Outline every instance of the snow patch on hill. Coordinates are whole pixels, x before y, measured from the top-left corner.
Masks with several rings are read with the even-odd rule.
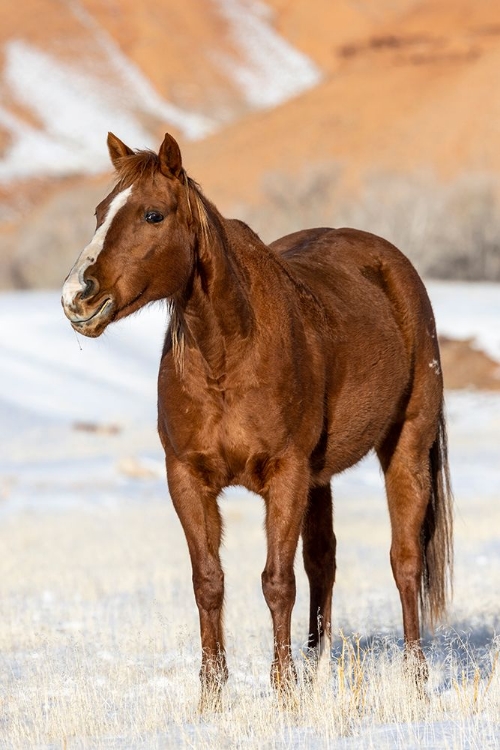
[[[71,9],[81,25],[86,39],[86,54],[75,55],[75,61],[66,62],[44,49],[38,48],[21,38],[8,40],[3,49],[4,65],[0,83],[0,93],[15,106],[0,105],[0,125],[8,134],[10,141],[0,163],[0,182],[14,179],[75,173],[100,173],[109,167],[103,143],[108,130],[116,131],[122,139],[138,147],[154,146],[146,123],[156,120],[176,129],[187,139],[196,140],[204,137],[223,124],[193,111],[187,111],[165,100],[142,72],[121,50],[116,42],[80,4],[72,4]],[[216,0],[219,11],[229,24],[232,38],[239,53],[237,58],[223,51],[214,52],[215,65],[221,67],[229,79],[236,81],[246,101],[254,108],[275,106],[316,84],[320,78],[320,71],[307,57],[295,49],[272,28],[267,7],[261,3],[250,3],[239,0]]]
[[[225,70],[229,71],[236,82],[243,91],[248,102],[257,108],[263,108],[275,106],[319,83],[321,76],[319,69],[309,58],[294,48],[274,30],[270,22],[269,8],[260,2],[245,2],[245,0],[216,0],[219,10],[230,25],[231,33],[241,57],[237,59],[223,54],[218,56]]]
[[[10,92],[15,102],[33,114],[38,126],[29,123],[0,106],[0,123],[10,134],[12,142],[0,164],[0,180],[33,176],[72,173],[98,173],[108,168],[107,154],[102,144],[109,129],[116,130],[125,140],[138,145],[151,145],[151,137],[140,122],[140,113],[148,114],[176,127],[188,138],[197,138],[209,132],[210,125],[205,118],[182,111],[160,98],[147,79],[115,50],[107,50],[114,63],[114,74],[106,77],[98,77],[86,70],[84,65],[67,65],[48,53],[20,40],[11,40],[5,47],[4,84]]]

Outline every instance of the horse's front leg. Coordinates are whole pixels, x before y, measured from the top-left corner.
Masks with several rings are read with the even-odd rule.
[[[199,612],[202,652],[202,663],[200,673],[202,691],[201,695],[200,708],[216,707],[220,697],[220,691],[227,678],[227,669],[224,645],[222,615],[224,592],[224,576],[219,555],[222,532],[222,522],[217,501],[218,489],[207,485],[190,467],[167,453],[167,472],[169,488],[173,503],[184,530],[189,550],[192,566],[192,577],[195,597]]]
[[[308,497],[309,471],[307,461],[295,458],[277,461],[277,467],[263,494],[266,504],[267,559],[262,576],[263,592],[272,616],[274,636],[274,658],[271,669],[271,680],[277,690],[285,690],[297,679],[291,653],[291,618],[296,592],[294,562],[298,541]]]

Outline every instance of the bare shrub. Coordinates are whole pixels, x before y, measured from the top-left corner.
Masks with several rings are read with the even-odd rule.
[[[344,204],[343,210],[347,223],[384,236],[403,250],[413,261],[422,274],[429,277],[468,280],[500,280],[500,218],[498,212],[498,196],[500,184],[494,179],[486,176],[468,175],[450,184],[442,185],[432,176],[424,175],[409,178],[387,175],[373,176],[367,183],[359,203]]]
[[[379,234],[392,242],[410,257],[422,275],[429,277],[468,280],[500,280],[500,177],[468,174],[448,184],[441,183],[430,173],[407,175],[380,172],[368,175],[358,196],[347,196],[341,183],[342,171],[340,164],[329,161],[293,177],[283,172],[275,172],[264,175],[262,183],[263,198],[258,206],[242,206],[234,213],[247,222],[268,242],[282,235],[304,228],[318,226],[349,226]],[[24,219],[16,231],[0,234],[0,288],[59,288],[64,277],[93,232],[94,222],[90,208],[100,201],[104,193],[103,186],[86,184],[56,193]]]
[[[500,181],[496,176],[468,174],[449,184],[440,183],[432,174],[400,175],[385,173],[374,173],[368,176],[359,195],[347,198],[340,187],[341,170],[337,164],[319,165],[305,175],[293,179],[284,173],[267,175],[263,181],[264,205],[247,210],[243,216],[267,241],[300,228],[316,226],[349,226],[379,234],[392,242],[408,255],[422,274],[428,277],[469,280],[500,280]]]
[[[332,209],[338,202],[338,188],[341,171],[339,164],[330,162],[305,172],[299,176],[293,178],[288,174],[280,172],[267,173],[263,178],[262,187],[264,198],[259,206],[254,209],[247,209],[246,220],[260,233],[265,241],[270,241],[285,234],[309,227],[331,225]]]
[[[18,229],[0,236],[0,256],[7,260],[0,269],[0,288],[59,288],[77,256],[90,239],[96,226],[91,208],[101,200],[103,195],[103,185],[79,186],[55,193],[36,210],[31,210],[22,220]]]

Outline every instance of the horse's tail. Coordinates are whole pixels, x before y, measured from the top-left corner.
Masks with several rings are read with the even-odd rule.
[[[437,436],[431,448],[429,457],[430,463],[431,495],[422,529],[423,572],[421,590],[421,608],[424,621],[432,628],[445,615],[448,599],[452,589],[453,553],[453,517],[452,513],[453,499],[448,461],[447,438],[443,404],[440,411]]]

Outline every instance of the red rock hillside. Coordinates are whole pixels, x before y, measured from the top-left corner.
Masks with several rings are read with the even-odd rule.
[[[496,92],[500,63],[500,6],[487,0],[382,0],[378,3],[317,0],[213,0],[165,1],[82,0],[66,3],[53,0],[28,0],[0,5],[0,287],[56,286],[93,228],[93,209],[111,180],[104,140],[109,129],[135,147],[156,146],[167,129],[182,143],[186,167],[223,211],[246,219],[267,239],[304,225],[348,223],[383,234],[401,246],[425,274],[466,278],[500,278],[499,228],[500,102]]]

